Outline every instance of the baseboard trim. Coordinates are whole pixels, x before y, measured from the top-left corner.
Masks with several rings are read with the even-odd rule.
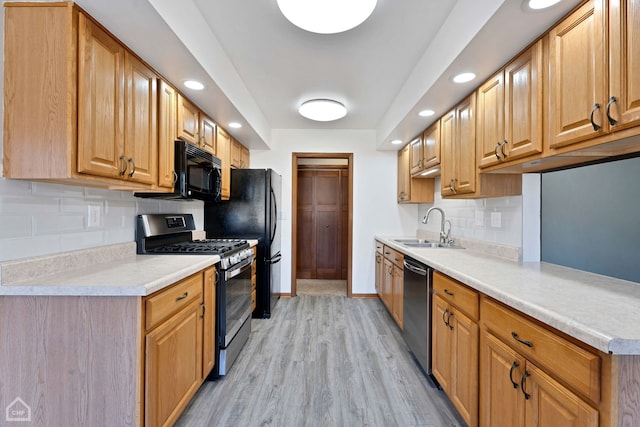
[[[283,298],[290,298],[292,297],[292,293],[280,293],[280,297]]]
[[[378,298],[378,294],[374,293],[372,294],[352,294],[351,297],[354,298]]]

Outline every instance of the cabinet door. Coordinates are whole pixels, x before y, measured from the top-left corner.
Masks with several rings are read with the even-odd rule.
[[[561,147],[606,133],[609,126],[605,119],[605,112],[608,88],[606,77],[606,59],[607,33],[605,24],[606,10],[606,0],[590,0],[549,32],[549,119],[549,147],[554,148]]]
[[[543,112],[543,83],[542,74],[543,66],[542,39],[505,67],[505,73],[504,138],[506,142],[504,160],[515,159],[542,152]]]
[[[125,50],[117,41],[81,13],[79,17],[78,100],[78,172],[118,178],[127,164],[120,159],[124,154],[124,62]]]
[[[530,398],[526,400],[526,421],[525,426],[530,427],[544,426],[565,427],[596,427],[600,424],[598,411],[590,406],[585,402],[534,365],[527,361],[526,371],[529,375],[523,383],[523,391],[530,394]]]
[[[452,348],[451,353],[452,363],[450,399],[468,426],[475,426],[478,422],[478,356],[479,346],[478,325],[458,310],[451,309],[452,313],[449,322],[452,327]]]
[[[440,118],[441,164],[441,193],[443,196],[448,195],[454,195],[454,190],[455,180],[457,172],[456,151],[455,142],[456,130],[455,123],[456,111],[452,110]]]
[[[250,166],[250,151],[245,146],[241,146],[241,168],[249,168]]]
[[[500,71],[481,86],[477,92],[477,123],[478,127],[477,134],[477,147],[479,159],[478,166],[485,167],[498,163],[502,160],[503,156],[501,149],[504,141],[504,72]]]
[[[440,121],[436,121],[433,125],[426,130],[423,135],[423,169],[428,169],[440,165],[441,161],[440,144]]]
[[[200,137],[199,144],[202,149],[214,155],[215,155],[216,151],[216,139],[217,127],[214,121],[205,115],[201,113],[200,115],[199,134]]]
[[[124,151],[128,165],[125,178],[134,181],[147,184],[157,184],[157,165],[158,161],[157,152],[158,143],[157,100],[157,76],[154,71],[128,52],[125,56],[126,83],[125,90],[125,147]]]
[[[383,256],[377,252],[375,260],[376,264],[375,265],[375,289],[377,294],[380,295],[382,288],[382,283],[384,276],[384,271]]]
[[[524,397],[520,389],[520,380],[524,374],[525,364],[525,359],[488,332],[483,331],[481,335],[480,348],[480,427],[522,427],[524,423]]]
[[[222,181],[221,198],[224,200],[228,200],[230,196],[230,163],[231,137],[225,130],[218,126],[217,129],[216,149],[217,147],[216,155],[221,159],[222,171]]]
[[[390,261],[385,258],[383,262],[384,266],[384,276],[382,284],[382,288],[381,299],[387,308],[391,313],[392,309],[391,301],[393,286],[393,265]]]
[[[475,107],[476,95],[475,92],[456,107],[456,156],[457,164],[456,183],[454,189],[457,194],[468,193],[474,193],[476,190],[476,171],[477,167],[476,160],[476,130]]]
[[[398,174],[397,178],[398,182],[398,202],[407,202],[411,200],[410,164],[410,145],[407,145],[398,152]]]
[[[176,90],[163,80],[160,80],[159,87],[158,131],[158,186],[173,189],[176,178],[175,171],[175,141],[177,137],[177,116],[178,94]]]
[[[402,269],[394,265],[393,268],[392,300],[392,314],[398,325],[403,330],[403,309],[404,287],[404,279],[403,275],[404,273]]]
[[[452,361],[451,356],[452,340],[452,336],[448,320],[450,313],[448,304],[443,300],[439,296],[435,295],[432,304],[432,373],[445,392],[449,395],[451,388],[451,367]]]
[[[177,124],[178,138],[191,143],[195,145],[199,145],[199,112],[198,108],[181,95],[178,95],[178,114],[177,116],[178,120]]]
[[[640,84],[638,80],[640,73],[640,3],[636,0],[611,0],[610,17],[610,62],[609,66],[610,78],[610,96],[617,98],[611,106],[610,115],[618,122],[611,127],[615,130],[640,125]]]
[[[420,136],[409,143],[410,149],[410,174],[412,175],[422,171],[423,169],[423,152],[424,154],[422,139]]]
[[[242,161],[241,157],[242,153],[242,147],[240,143],[232,137],[231,144],[231,162],[230,160],[231,167],[238,168],[242,168]]]
[[[187,307],[146,335],[145,388],[145,425],[154,426],[173,424],[196,391],[201,384],[202,372],[202,325],[200,300],[196,300]]]
[[[215,365],[215,330],[216,278],[216,269],[212,267],[204,271],[203,306],[203,313],[201,314],[203,318],[203,349],[202,364],[203,368],[202,373],[203,378],[209,374]]]

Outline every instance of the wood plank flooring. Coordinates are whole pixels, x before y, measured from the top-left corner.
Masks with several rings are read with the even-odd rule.
[[[306,279],[297,279],[296,283],[297,291],[297,295],[326,296],[346,296],[347,292],[347,281],[345,280]]]
[[[464,426],[443,393],[428,381],[411,358],[399,330],[379,300],[321,296],[300,296],[278,301],[271,319],[253,319],[251,337],[228,375],[217,381],[205,383],[175,425],[184,427],[213,426],[281,426],[285,427],[310,426]]]

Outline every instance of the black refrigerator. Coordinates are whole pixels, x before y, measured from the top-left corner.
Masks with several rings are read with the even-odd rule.
[[[204,212],[204,227],[208,238],[238,238],[258,240],[257,250],[256,293],[256,308],[251,316],[255,318],[269,318],[280,295],[281,289],[280,285],[281,233],[278,214],[280,206],[282,177],[271,169],[231,169],[231,192],[229,201],[206,202]]]

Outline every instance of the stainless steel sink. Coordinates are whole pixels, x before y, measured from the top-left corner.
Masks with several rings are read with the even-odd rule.
[[[444,248],[459,249],[463,249],[462,247],[451,244],[444,243],[422,239],[394,239],[394,241],[408,247],[413,248]]]

